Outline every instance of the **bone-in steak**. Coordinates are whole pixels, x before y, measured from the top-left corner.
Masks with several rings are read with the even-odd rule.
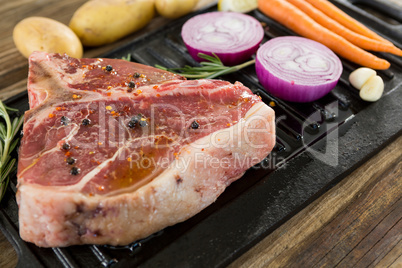
[[[215,201],[229,184],[242,176],[245,171],[268,155],[275,142],[274,112],[247,88],[240,83],[233,84],[218,80],[204,80],[188,81],[177,75],[146,66],[121,60],[105,59],[76,59],[65,56],[37,52],[31,55],[28,83],[30,110],[26,112],[18,164],[18,193],[20,234],[23,239],[44,247],[65,246],[76,244],[100,244],[123,245],[147,236],[165,227],[187,219]]]

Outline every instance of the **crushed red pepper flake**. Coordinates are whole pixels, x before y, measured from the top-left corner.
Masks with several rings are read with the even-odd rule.
[[[50,118],[56,117],[55,116],[55,115],[51,113],[47,116]]]
[[[73,99],[80,99],[83,97],[81,95],[77,94],[73,94],[72,98],[73,96]]]

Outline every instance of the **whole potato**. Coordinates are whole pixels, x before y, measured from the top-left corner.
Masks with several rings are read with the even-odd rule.
[[[23,56],[28,58],[31,53],[35,51],[43,51],[53,53],[65,53],[70,56],[78,58],[81,58],[83,54],[83,48],[79,39],[71,29],[65,25],[52,19],[41,17],[28,17],[19,22],[14,28],[13,35],[13,39],[16,46]]]
[[[164,17],[174,19],[180,17],[189,13],[193,10],[196,5],[198,1],[199,0],[155,0],[155,6],[158,13]]]
[[[70,22],[69,26],[77,35],[85,46],[98,46],[113,42],[143,27],[148,24],[155,14],[154,0],[91,0],[82,5],[74,14]]]

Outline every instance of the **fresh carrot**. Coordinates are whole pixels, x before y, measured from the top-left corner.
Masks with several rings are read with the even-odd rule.
[[[372,39],[354,32],[345,27],[341,24],[329,17],[318,9],[313,6],[307,2],[303,0],[286,0],[295,6],[305,13],[318,23],[335,33],[343,37],[355,45],[363,49],[380,52],[388,52],[402,57],[402,50],[398,48],[391,44]]]
[[[305,0],[328,16],[337,21],[346,27],[357,33],[361,34],[367,37],[381,41],[387,43],[392,43],[388,40],[383,38],[374,32],[369,29],[361,23],[351,17],[333,4],[326,0]]]
[[[295,6],[285,0],[258,0],[258,7],[260,11],[302,36],[312,39],[325,45],[336,53],[342,57],[358,64],[364,66],[374,69],[387,69],[391,66],[388,61],[381,59],[366,51],[354,45],[342,37],[336,34],[319,24]]]

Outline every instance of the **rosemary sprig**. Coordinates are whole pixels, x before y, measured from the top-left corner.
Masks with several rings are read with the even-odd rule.
[[[121,59],[128,61],[131,61],[131,53],[128,53],[127,56],[123,56]]]
[[[10,118],[8,111],[19,111],[15,109],[5,106],[1,100],[0,103],[0,115],[4,120],[4,122],[0,122],[0,203],[7,188],[9,181],[9,174],[16,169],[15,162],[16,164],[16,159],[11,159],[10,153],[14,150],[17,144],[19,139],[15,137],[18,131],[23,123],[23,116],[17,117],[12,120]]]
[[[238,65],[234,66],[225,66],[221,61],[217,55],[213,53],[213,57],[202,53],[200,53],[197,55],[207,61],[200,62],[200,66],[193,67],[188,65],[182,68],[167,68],[160,65],[155,65],[157,68],[179,74],[187,78],[191,78],[196,79],[205,78],[210,79],[215,78],[219,76],[235,72],[239,70],[255,63],[254,59]]]

